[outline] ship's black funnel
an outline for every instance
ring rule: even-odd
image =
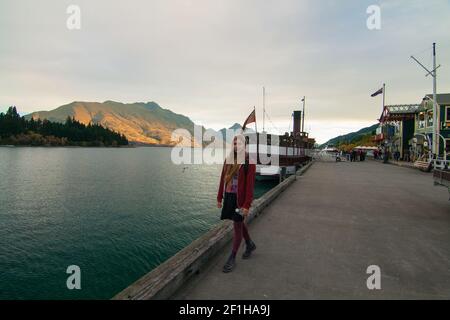
[[[302,112],[300,111],[294,111],[293,116],[293,132],[294,136],[297,136],[301,131]]]

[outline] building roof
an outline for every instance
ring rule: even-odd
[[[400,121],[413,118],[415,113],[418,112],[421,107],[421,104],[404,104],[400,105],[386,105],[380,118],[380,122]]]
[[[428,97],[431,102],[434,96],[428,93],[420,104],[410,104],[390,105],[386,105],[383,111],[379,120],[381,123],[386,122],[407,120],[413,118],[415,113],[425,111],[430,109],[431,103],[426,103]],[[450,93],[445,93],[441,94],[437,94],[437,103],[441,106],[450,106]]]
[[[389,113],[392,114],[408,114],[412,113],[412,114],[416,113],[419,109],[420,108],[420,104],[403,104],[401,105],[387,105],[386,108],[387,108]]]
[[[445,105],[450,105],[450,93],[445,93],[443,94],[437,94],[437,103],[442,106],[442,105],[447,106]],[[433,94],[428,94],[424,97],[427,97],[431,99],[433,98]]]

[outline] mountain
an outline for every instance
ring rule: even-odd
[[[235,124],[228,128],[223,128],[218,131],[221,135],[224,138],[222,139],[228,143],[230,143],[232,139],[236,134],[240,134],[242,131],[242,125],[238,124],[240,123],[235,123]],[[254,129],[250,128],[246,128],[244,133],[254,133],[255,131]],[[226,136],[227,130],[232,130],[233,135],[229,137]]]
[[[42,111],[31,113],[24,118],[29,119],[47,119],[54,122],[65,122],[68,117],[73,117],[80,122],[84,124],[94,123],[95,124],[100,124],[107,128],[121,133],[125,135],[129,141],[146,144],[159,145],[172,145],[177,144],[171,138],[172,132],[176,129],[185,129],[193,136],[194,128],[195,124],[186,116],[164,109],[154,102],[142,102],[126,104],[112,101],[106,101],[102,103],[96,102],[84,102],[79,101],[61,106],[51,111]]]
[[[346,142],[350,142],[356,140],[361,137],[373,133],[379,125],[380,124],[375,124],[371,126],[363,128],[358,131],[349,133],[348,134],[335,137],[329,140],[325,143],[320,146],[322,148],[328,145],[331,145],[336,146],[341,143]]]
[[[223,128],[220,130],[219,131],[220,133],[223,138],[223,140],[227,140],[226,133],[227,130],[233,130],[235,131],[239,129],[242,129],[242,126],[240,124],[236,123],[234,125],[227,129],[228,128]],[[230,140],[229,138],[228,140]]]

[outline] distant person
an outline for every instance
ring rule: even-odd
[[[408,162],[412,162],[413,160],[413,156],[412,147],[409,147],[406,155],[407,159]]]
[[[221,220],[232,220],[234,232],[232,252],[223,268],[223,272],[228,273],[234,269],[236,262],[236,256],[244,237],[246,244],[246,249],[242,257],[244,260],[250,258],[251,254],[256,248],[256,246],[250,237],[246,223],[251,205],[253,200],[256,165],[249,162],[249,157],[246,151],[246,145],[244,135],[239,135],[233,139],[233,149],[223,165],[217,198],[217,207],[222,209]],[[238,163],[245,158],[244,163]]]
[[[410,154],[409,149],[405,151],[404,159],[406,162],[410,162]]]
[[[389,162],[390,154],[389,150],[387,149],[386,148],[383,154],[384,154],[383,161],[383,163],[387,163]]]

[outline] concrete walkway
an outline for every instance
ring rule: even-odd
[[[231,249],[231,244],[211,261],[204,272],[197,276],[175,294],[174,299],[337,299],[404,298],[408,299],[425,298],[450,298],[450,203],[447,189],[433,185],[432,175],[417,170],[368,161],[353,163],[316,163],[255,220],[250,227],[250,233],[258,247],[250,260],[241,260],[242,246],[236,268],[231,274],[224,274],[221,270]],[[371,265],[378,265],[381,269],[381,290],[368,290],[366,268]]]

